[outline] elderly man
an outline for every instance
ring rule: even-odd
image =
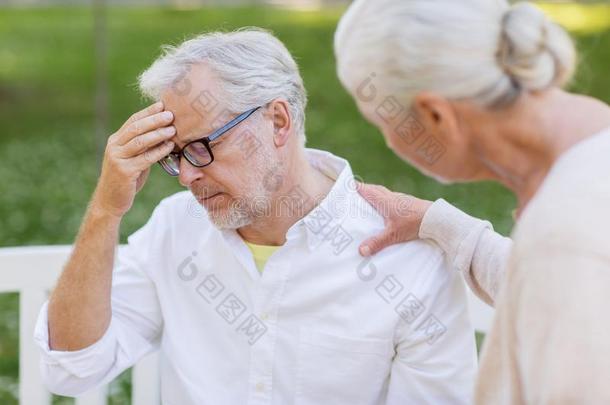
[[[199,404],[456,404],[469,402],[476,366],[474,335],[467,315],[464,285],[437,246],[424,240],[400,244],[363,261],[356,246],[371,234],[384,229],[384,219],[355,192],[350,164],[330,153],[305,148],[304,114],[306,96],[296,64],[281,42],[265,31],[251,29],[228,33],[207,33],[168,50],[139,78],[142,93],[160,102],[132,116],[108,141],[102,171],[70,259],[48,303],[41,310],[35,338],[42,351],[42,375],[53,393],[75,396],[109,381],[151,351],[161,351],[161,393],[164,404]],[[169,196],[158,205],[148,223],[129,238],[129,244],[115,253],[120,223],[146,179],[151,166],[156,162],[191,191]]]

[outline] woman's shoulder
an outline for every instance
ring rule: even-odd
[[[567,249],[597,250],[607,246],[607,234],[610,229],[610,154],[610,130],[579,143],[561,157],[553,167],[540,189],[524,211],[513,233],[516,249],[543,249],[543,246],[563,246]]]

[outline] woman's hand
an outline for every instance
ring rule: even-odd
[[[413,240],[418,238],[419,231],[422,220],[426,212],[432,203],[431,201],[424,200],[405,194],[393,192],[382,186],[358,183],[358,191],[379,213],[384,219],[386,228],[382,233],[368,239],[361,244],[359,250],[361,255],[366,256],[372,255],[391,245]]]

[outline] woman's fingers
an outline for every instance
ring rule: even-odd
[[[390,202],[393,197],[393,192],[382,186],[378,185],[373,185],[361,183],[357,183],[357,189],[361,196],[371,204],[378,212],[381,215],[385,218],[387,214],[387,209]]]
[[[392,244],[391,235],[386,229],[381,234],[367,239],[363,242],[361,244],[359,248],[359,252],[362,256],[367,257],[375,254]]]
[[[384,218],[385,228],[383,232],[364,241],[360,246],[359,253],[364,256],[369,256],[378,252],[391,245],[410,241],[418,238],[420,227],[424,216],[431,203],[430,201],[422,200],[409,195],[393,192],[382,186],[362,184],[358,183],[357,187],[359,192],[378,212]]]

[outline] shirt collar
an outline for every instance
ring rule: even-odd
[[[356,191],[356,186],[351,168],[347,160],[336,156],[329,152],[310,148],[306,148],[306,157],[311,165],[335,182],[328,194],[317,204],[315,208],[289,228],[286,235],[287,243],[305,237],[307,249],[311,250],[328,240],[346,232],[340,227],[347,216],[350,205],[351,197]],[[235,230],[222,230],[220,234],[234,247],[247,251],[247,247],[239,235]],[[289,192],[289,198],[295,201],[297,205],[311,197],[306,195],[298,186]]]
[[[356,186],[352,170],[347,160],[336,156],[329,152],[307,148],[306,153],[307,159],[313,167],[335,181],[333,186],[325,198],[320,201],[313,210],[293,225],[287,232],[287,241],[303,232],[307,240],[307,246],[310,250],[341,233],[346,233],[341,225],[347,216],[350,208],[351,197],[356,191]]]

